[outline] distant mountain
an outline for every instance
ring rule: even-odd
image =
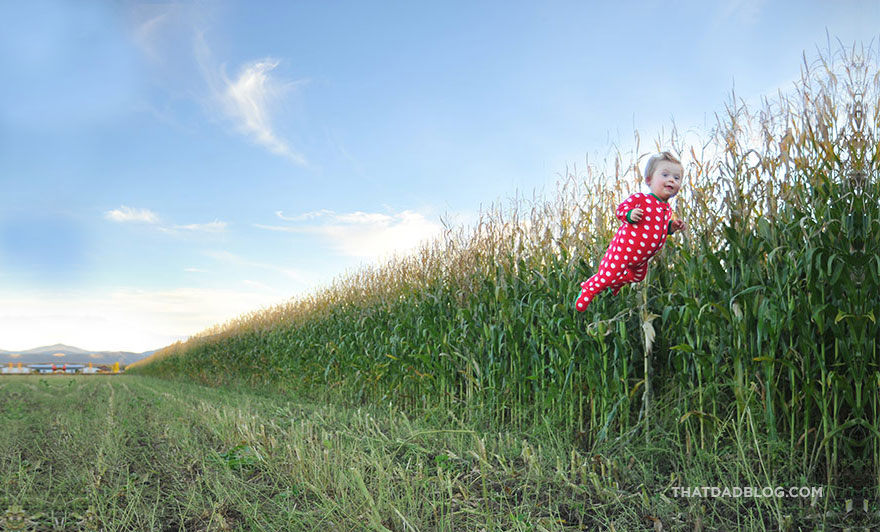
[[[0,365],[6,366],[10,363],[27,365],[41,363],[54,363],[60,365],[67,364],[80,364],[111,365],[117,361],[123,367],[149,356],[155,352],[155,350],[139,353],[116,351],[89,351],[79,348],[62,344],[49,345],[21,351],[12,351],[0,350]]]
[[[62,344],[55,344],[55,345],[39,347],[23,351],[19,354],[24,354],[63,353],[69,355],[77,354],[78,355],[91,353],[88,351],[75,347]]]

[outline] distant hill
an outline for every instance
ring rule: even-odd
[[[40,363],[71,364],[87,364],[91,362],[96,365],[110,365],[118,361],[123,367],[154,354],[155,350],[139,353],[119,351],[89,351],[77,347],[60,344],[50,345],[14,352],[0,349],[0,365],[7,366],[10,362],[16,364],[21,363],[25,365]]]
[[[64,353],[68,355],[79,354],[88,354],[91,352],[79,348],[62,344],[55,344],[55,345],[39,347],[20,352],[20,354],[28,354],[59,353]]]

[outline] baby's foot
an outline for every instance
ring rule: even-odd
[[[579,312],[584,312],[591,301],[592,297],[588,296],[587,292],[583,290],[576,303],[576,310]]]

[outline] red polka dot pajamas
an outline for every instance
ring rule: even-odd
[[[663,246],[669,233],[669,225],[672,213],[667,201],[663,201],[653,194],[638,193],[631,196],[618,206],[616,215],[623,223],[616,233],[600,264],[598,272],[581,284],[582,291],[576,303],[576,310],[583,312],[596,295],[607,288],[611,288],[613,295],[617,295],[623,285],[642,281],[646,275],[648,262]],[[643,210],[642,218],[637,222],[632,222],[628,214],[636,207]]]

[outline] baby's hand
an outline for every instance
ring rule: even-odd
[[[639,222],[641,219],[644,211],[639,208],[637,208],[632,210],[629,214],[629,219],[634,223]]]
[[[683,230],[687,228],[686,224],[683,220],[677,219],[673,219],[670,223],[670,229],[672,233]]]

